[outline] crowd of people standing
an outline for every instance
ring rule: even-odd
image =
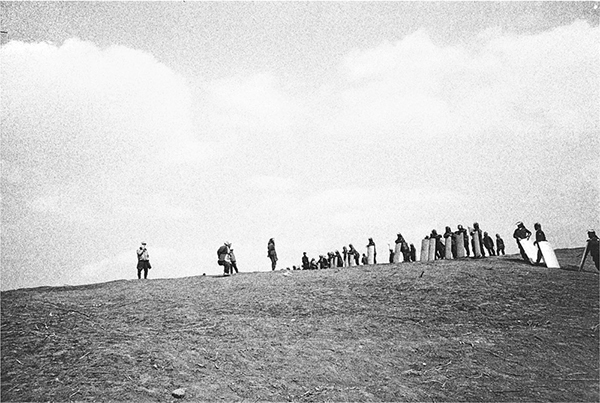
[[[421,261],[463,258],[486,258],[486,250],[488,256],[496,256],[505,255],[505,243],[499,234],[495,234],[495,242],[488,232],[481,230],[479,223],[475,222],[472,228],[466,229],[460,224],[454,232],[448,225],[442,235],[438,234],[437,230],[433,229],[430,234],[423,238],[421,252]],[[372,264],[377,264],[377,250],[373,238],[368,238],[366,253],[361,253],[351,244],[342,247],[342,253],[338,250],[332,251],[321,254],[316,258],[309,258],[306,252],[303,253],[300,266],[293,266],[293,270],[313,270],[348,267]],[[539,266],[543,258],[540,242],[548,241],[540,223],[534,223],[535,236],[533,244],[538,246],[535,261],[533,256],[528,256],[523,246],[524,241],[529,239],[533,234],[519,220],[513,234],[523,260]],[[395,241],[395,248],[389,248],[389,263],[411,263],[417,261],[417,250],[414,244],[407,242],[400,232]],[[239,272],[231,242],[225,242],[217,251],[217,264],[223,267],[225,277]],[[594,230],[589,230],[587,243],[581,265],[582,266],[588,254],[592,256],[596,269],[599,269],[599,239]],[[137,250],[138,263],[137,267],[138,277],[146,279],[151,266],[145,241]],[[270,238],[267,244],[267,256],[271,263],[271,270],[276,270],[278,260],[274,239]]]

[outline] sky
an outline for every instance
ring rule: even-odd
[[[588,228],[599,228],[600,51],[598,2],[85,2],[2,2],[0,63],[1,159],[1,289],[71,285],[137,278],[135,250],[146,241],[152,262],[151,279],[221,273],[215,251],[226,241],[232,243],[241,272],[270,270],[266,242],[274,237],[281,268],[299,265],[303,251],[312,257],[353,244],[362,254],[371,236],[383,261],[398,232],[416,246],[433,229],[480,223],[482,230],[503,236],[509,254],[518,251],[511,235],[518,220],[531,229],[538,221],[555,248],[583,247]]]

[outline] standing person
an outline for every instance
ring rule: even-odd
[[[430,235],[430,239],[434,238],[436,241],[435,240],[436,248],[436,252],[435,254],[437,259],[444,259],[445,255],[445,247],[442,241],[441,240],[442,236],[438,234],[436,230],[434,229],[433,229]]]
[[[403,256],[403,261],[406,262],[410,262],[410,249],[408,244],[405,240],[401,233],[397,233],[397,238],[395,242],[396,244],[400,244],[400,249]]]
[[[467,230],[461,225],[459,223],[458,228],[457,232],[456,230],[456,235],[463,234],[463,238],[464,246],[466,254],[466,258],[470,256],[469,242],[469,238]]]
[[[497,235],[496,233],[496,239],[497,255],[500,256],[500,254],[505,255],[505,245],[503,240],[498,233]]]
[[[456,240],[454,234],[449,226],[446,226],[444,235],[443,236],[445,240],[446,243],[451,241],[451,253],[453,258],[456,258],[457,256]]]
[[[411,262],[415,262],[416,260],[416,249],[414,245],[414,244],[411,243],[410,246],[410,260]]]
[[[141,274],[143,270],[144,273],[144,279],[147,279],[148,271],[151,267],[149,260],[149,254],[146,247],[146,243],[143,241],[137,251],[137,259],[138,257],[137,269],[138,279],[141,279]]]
[[[231,274],[234,275],[234,269],[236,274],[238,274],[239,273],[236,262],[236,258],[234,254],[233,248],[231,248],[231,244],[229,244],[230,251],[229,254],[231,266]]]
[[[588,232],[588,237],[587,244],[584,256],[583,256],[581,265],[579,270],[581,271],[586,257],[588,253],[591,255],[597,270],[600,270],[599,265],[599,256],[600,240],[593,229],[589,229]]]
[[[303,270],[308,270],[310,267],[309,259],[306,254],[306,252],[303,252],[302,261],[302,266]]]
[[[355,265],[359,265],[360,254],[359,253],[353,246],[352,244],[349,244],[349,259],[352,259],[352,257],[355,261]]]
[[[538,251],[537,258],[535,264],[536,265],[540,265],[540,263],[543,257],[541,250],[541,248],[539,248],[539,242],[542,242],[547,240],[544,232],[543,231],[540,223],[535,223],[534,226],[535,232],[536,230],[534,245],[538,245]]]
[[[362,258],[362,265],[368,265],[368,259],[366,255],[366,254],[363,253]]]
[[[493,239],[489,236],[487,232],[483,232],[483,244],[488,251],[489,255],[491,256],[495,256],[496,254],[494,250],[494,244]]]
[[[336,250],[335,255],[337,259],[337,267],[344,267],[344,263],[342,257],[342,256],[339,251],[340,250]]]
[[[373,246],[374,255],[373,258],[374,264],[377,264],[377,260],[376,258],[377,254],[375,244],[373,240],[373,238],[369,238],[368,241],[367,250],[369,246]]]
[[[476,235],[479,242],[480,250],[482,257],[486,257],[485,252],[485,248],[484,248],[482,232],[477,222],[476,222],[474,223],[473,224],[473,231],[471,232],[471,236],[473,237],[472,241],[474,244],[475,240],[474,238]]]
[[[273,238],[271,238],[268,243],[268,257],[269,257],[271,261],[272,271],[274,271],[276,267],[277,261],[278,260],[277,255],[275,248],[275,243]]]
[[[521,221],[516,223],[517,227],[513,233],[513,237],[516,241],[519,248],[520,253],[523,259],[527,262],[529,262],[529,259],[521,244],[520,240],[525,239],[529,239],[531,233],[524,225]]]
[[[218,265],[223,266],[224,268],[224,276],[229,276],[231,268],[230,253],[230,243],[225,241],[222,246],[218,248],[217,252],[218,260]]]
[[[395,251],[388,244],[389,252],[389,262],[391,265],[394,261]]]
[[[349,257],[348,249],[345,245],[343,248],[342,255],[343,253],[343,264],[346,266],[350,266]]]

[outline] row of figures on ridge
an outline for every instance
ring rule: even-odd
[[[503,239],[496,233],[496,242],[491,238],[487,232],[481,230],[479,224],[475,221],[473,228],[469,227],[468,231],[462,225],[458,225],[457,231],[452,232],[451,227],[447,226],[443,235],[438,234],[434,228],[431,233],[422,240],[420,258],[421,261],[433,261],[439,259],[454,259],[467,257],[480,258],[486,257],[486,249],[489,256],[505,255],[505,245]]]
[[[305,251],[303,254],[301,267],[292,266],[294,270],[314,270],[341,267],[351,267],[365,265],[377,264],[377,255],[376,246],[373,238],[369,238],[368,244],[366,245],[367,251],[361,255],[352,244],[343,247],[341,252],[338,250],[320,255],[318,259],[308,257]],[[397,263],[401,261],[408,262],[414,262],[416,259],[416,250],[413,244],[408,245],[400,233],[396,241],[398,248],[401,252],[397,254],[391,248],[389,263]]]

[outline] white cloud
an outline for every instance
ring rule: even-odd
[[[296,190],[298,188],[298,184],[292,179],[269,175],[257,175],[249,178],[246,182],[250,190],[257,190],[273,192],[288,192]]]
[[[328,133],[340,136],[352,135],[371,136],[392,135],[407,138],[470,137],[488,132],[505,132],[508,128],[515,136],[536,135],[570,136],[573,132],[598,130],[597,107],[600,100],[598,88],[598,67],[600,63],[597,45],[600,29],[583,22],[577,22],[572,25],[533,35],[512,35],[495,32],[478,38],[471,43],[442,46],[435,45],[424,31],[418,31],[395,43],[385,42],[373,49],[354,51],[345,58],[341,71],[346,75],[346,82],[338,87],[337,92],[329,93],[321,101],[330,107],[321,118],[322,128]],[[321,102],[314,107],[323,108]]]
[[[121,170],[122,166],[150,159],[176,143],[186,155],[190,153],[190,142],[196,149],[196,154],[202,154],[201,145],[194,142],[191,121],[191,99],[184,80],[146,53],[120,46],[114,46],[103,50],[88,42],[71,39],[59,47],[45,43],[31,44],[11,42],[2,47],[3,93],[2,113],[4,130],[8,141],[14,144],[13,150],[23,163],[28,154],[45,152],[46,159],[62,159],[77,164],[77,169],[99,169]]]
[[[299,109],[291,97],[285,90],[279,81],[274,75],[267,73],[260,73],[252,75],[240,75],[211,82],[205,85],[208,107],[212,110],[208,120],[213,128],[227,132],[234,131],[243,131],[237,135],[249,132],[254,133],[276,133],[281,134],[293,124],[295,116]]]

